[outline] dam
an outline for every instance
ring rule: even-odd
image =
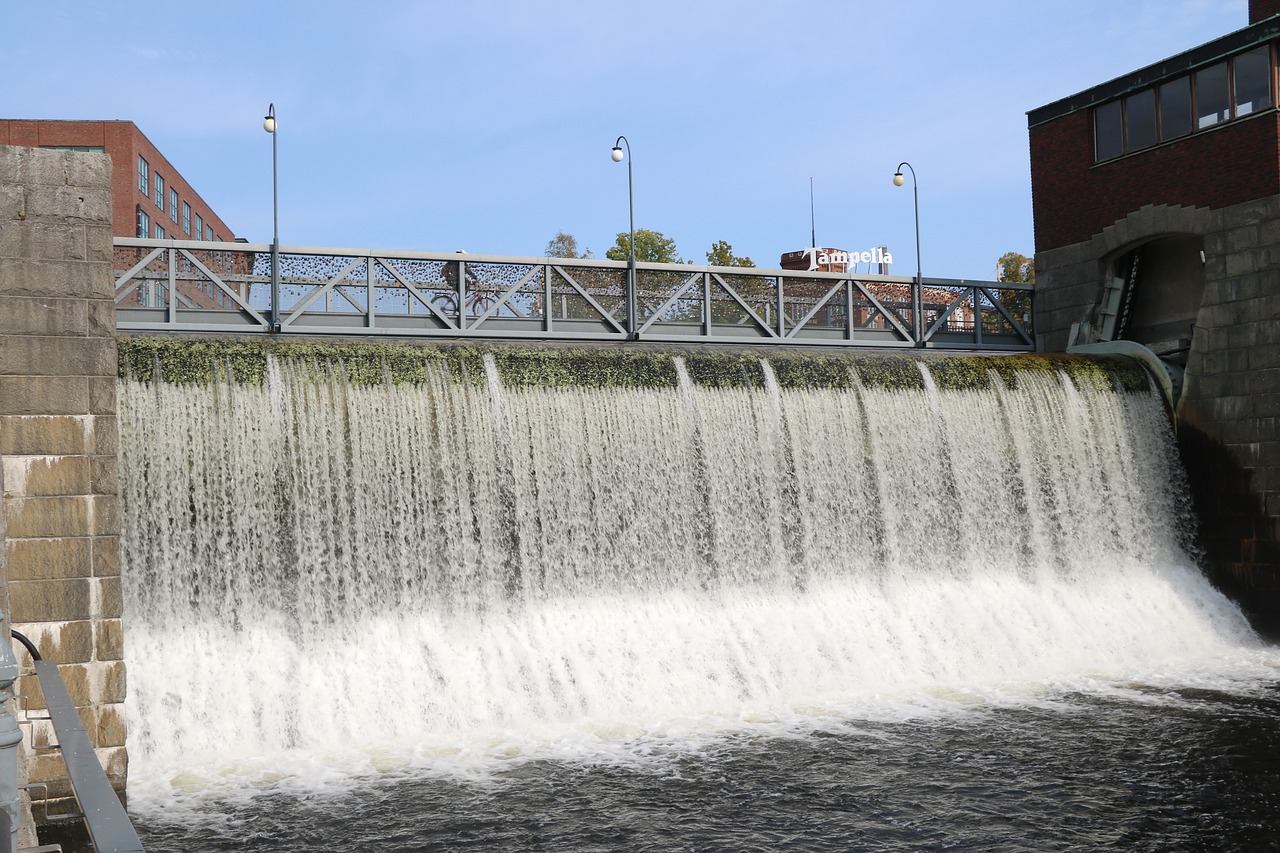
[[[585,798],[746,761],[753,780],[767,756],[860,752],[870,744],[938,738],[948,726],[983,749],[982,728],[1019,731],[1030,714],[1048,742],[1065,719],[1128,739],[1108,721],[1148,713],[1147,702],[1181,715],[1214,692],[1248,702],[1280,662],[1196,567],[1184,482],[1163,397],[1145,371],[1128,359],[724,353],[532,349],[528,347],[227,349],[124,339],[119,391],[131,806],[161,850],[199,841],[207,849],[291,849],[319,824],[360,846],[419,849],[433,837],[464,838],[494,801],[534,797],[546,784]],[[596,849],[694,841],[733,848],[712,807],[689,803],[687,827],[621,828],[631,817],[584,802],[548,825],[490,838],[484,849],[520,849],[539,839]],[[836,820],[823,837],[795,803],[781,810],[816,850],[842,846],[869,828],[868,815]],[[998,844],[1019,836],[969,818],[946,829]],[[720,797],[706,778],[691,783],[699,802]],[[1100,840],[1100,825],[1084,818],[1081,839]],[[599,820],[620,834],[590,840]],[[906,832],[903,850],[930,836]]]

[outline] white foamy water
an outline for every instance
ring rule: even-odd
[[[1049,702],[1053,690],[1125,691],[1130,683],[1232,687],[1275,676],[1278,664],[1231,604],[1209,586],[1183,549],[1182,485],[1159,397],[1095,390],[1052,372],[1019,372],[1015,388],[963,392],[937,388],[923,363],[924,390],[799,390],[779,386],[766,363],[763,390],[697,387],[682,369],[679,389],[505,389],[491,362],[482,388],[437,375],[424,385],[364,387],[305,378],[295,367],[275,363],[262,387],[120,383],[131,806],[144,810],[268,790],[343,787],[368,774],[437,772],[469,778],[530,758],[631,761],[662,750],[692,749],[726,733],[819,728],[834,720],[904,718],[985,704]]]

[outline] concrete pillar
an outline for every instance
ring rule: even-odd
[[[117,472],[116,361],[111,216],[111,162],[107,155],[0,146],[0,475],[4,491],[0,506],[0,573],[5,611],[14,626],[36,643],[45,658],[57,662],[113,787],[123,793],[126,772],[119,538],[120,519]],[[38,751],[29,758],[30,781],[47,783],[51,799],[71,794],[59,754]],[[18,680],[26,709],[41,709],[44,702],[33,675]],[[46,722],[29,729],[36,745],[53,741]]]

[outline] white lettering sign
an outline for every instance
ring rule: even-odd
[[[815,247],[811,247],[804,250],[804,255],[809,257],[809,266],[808,271],[817,271],[819,267],[840,264],[859,263],[888,265],[893,263],[892,255],[885,247],[877,247],[866,251],[850,253],[844,250],[822,249]]]

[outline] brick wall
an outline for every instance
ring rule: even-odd
[[[115,402],[116,361],[111,232],[111,163],[105,155],[0,146],[0,477],[3,481],[0,571],[7,591],[12,625],[36,642],[45,658],[57,661],[110,779],[123,792],[126,772],[119,540],[119,512]],[[30,763],[31,780],[48,782],[51,798],[69,794],[60,755],[36,752]],[[33,675],[18,684],[27,708],[40,709],[43,701]],[[26,730],[37,744],[52,739],[45,722]]]
[[[1250,0],[1249,5],[1249,23],[1253,24],[1280,13],[1280,0]]]
[[[0,119],[0,145],[31,146],[95,146],[103,148],[112,159],[113,171],[112,203],[113,207],[112,233],[116,236],[137,237],[137,211],[139,207],[149,216],[152,227],[148,237],[154,236],[154,226],[158,221],[169,239],[205,239],[182,231],[181,204],[185,202],[191,206],[193,225],[196,216],[213,227],[216,238],[232,242],[236,236],[193,187],[135,125],[128,121],[81,121]],[[138,185],[138,160],[140,156],[148,162],[150,172],[147,195],[142,193]],[[164,211],[157,207],[154,198],[154,177],[161,174],[166,182]],[[169,190],[177,190],[179,195],[178,220],[174,221],[169,212]]]
[[[1092,112],[1081,110],[1030,129],[1034,224],[1037,253],[1086,241],[1106,227],[1145,205],[1172,205],[1220,208],[1270,196],[1280,187],[1280,115],[1270,112],[1188,136],[1176,142],[1094,165]]]

